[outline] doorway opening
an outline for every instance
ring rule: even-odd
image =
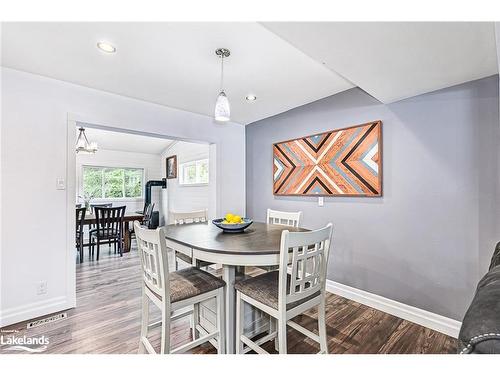
[[[208,220],[217,216],[216,145],[202,142],[153,134],[136,132],[78,121],[68,121],[67,219],[68,227],[68,285],[74,292],[75,314],[84,309],[111,308],[112,304],[138,303],[140,295],[139,284],[140,262],[137,255],[136,241],[132,233],[133,221],[140,220],[148,203],[154,204],[152,228],[170,224],[175,213],[206,210]],[[97,260],[97,248],[92,249],[90,245],[93,240],[91,232],[97,230],[95,221],[87,220],[84,225],[82,250],[75,246],[76,233],[78,229],[75,211],[78,207],[83,208],[88,219],[95,218],[94,208],[104,205],[114,208],[125,207],[124,234],[122,252],[114,242],[100,244],[99,260]],[[75,153],[75,146],[80,128],[84,128],[88,141],[97,143],[97,151],[93,153]],[[175,265],[175,260],[171,258],[170,263]]]

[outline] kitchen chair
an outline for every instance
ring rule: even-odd
[[[155,204],[153,203],[149,203],[145,208],[143,212],[143,219],[141,224],[146,227],[149,228],[150,228],[151,225],[152,215],[154,208]]]
[[[320,353],[328,353],[326,332],[325,313],[325,289],[327,268],[332,229],[330,222],[326,227],[318,230],[306,232],[291,232],[284,230],[281,237],[280,258],[279,270],[265,273],[250,279],[240,280],[234,284],[237,291],[236,320],[236,353],[243,353],[253,350],[259,354],[268,353],[259,345],[274,339],[280,354],[287,354],[287,325],[296,330],[320,344]],[[247,302],[275,319],[277,329],[254,342],[245,335],[243,330],[244,316],[243,303]],[[318,305],[318,335],[301,326],[291,319]]]
[[[76,229],[75,233],[76,237],[76,247],[79,253],[79,258],[81,264],[83,261],[83,248],[84,242],[83,244],[84,236],[84,222],[86,209],[85,208],[77,207],[76,210]]]
[[[185,212],[169,212],[169,218],[171,223],[176,225],[193,224],[191,223],[207,222],[208,220],[207,210],[199,210],[201,211]],[[179,259],[188,264],[193,264],[192,254],[190,252],[188,253],[181,252],[174,249],[175,267],[176,271],[179,265],[178,260]],[[201,261],[197,260],[195,264],[198,267],[205,267],[213,263]]]
[[[95,208],[97,207],[110,208],[112,207],[112,203],[106,203],[102,204],[90,204],[90,207],[91,213],[95,215]],[[89,230],[95,228],[95,224],[90,224],[89,226]]]
[[[286,226],[299,227],[302,214],[302,211],[294,212],[287,212],[274,210],[267,208],[267,214],[266,223],[269,224],[281,225]],[[274,270],[279,267],[273,266],[259,266],[258,268],[268,271]]]
[[[266,223],[271,224],[283,225],[295,227],[299,227],[302,214],[302,211],[294,212],[287,212],[274,210],[267,208],[267,218]]]
[[[207,210],[198,210],[200,211],[184,212],[170,212],[169,214],[170,222],[173,224],[185,224],[199,222],[207,222],[208,218]]]
[[[139,222],[135,220],[134,225],[142,271],[142,314],[139,353],[157,354],[147,337],[150,328],[161,326],[161,342],[160,353],[179,353],[184,352],[208,341],[214,344],[219,354],[225,354],[224,285],[224,281],[200,269],[193,267],[169,273],[168,259],[165,235],[163,228],[152,230],[141,227]],[[185,308],[192,306],[194,310],[200,303],[216,299],[217,318],[215,330],[199,337],[194,333],[202,328],[194,322],[191,327],[193,334],[193,341],[174,349],[170,347],[171,322],[179,318],[193,314],[193,310]],[[153,302],[161,311],[161,321],[149,324],[149,302]],[[184,312],[175,312],[184,308]]]
[[[149,203],[144,207],[143,214],[143,218],[140,223],[143,227],[144,226],[149,229],[150,227],[152,217],[152,213],[154,208],[155,203]],[[129,245],[130,245],[132,240],[135,236],[135,230],[133,226],[130,232],[130,241]]]
[[[123,232],[123,222],[126,206],[114,207],[109,208],[94,206],[94,211],[96,218],[96,227],[97,228],[90,230],[90,240],[91,238],[89,254],[94,254],[94,246],[97,245],[97,255],[96,260],[99,260],[100,248],[100,243],[106,243],[110,245],[112,242],[115,246],[115,253],[117,245],[120,256],[124,255],[123,254],[124,235]]]

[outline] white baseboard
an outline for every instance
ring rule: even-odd
[[[371,293],[336,282],[327,279],[326,284],[326,290],[331,293],[335,294],[381,311],[412,322],[456,338],[457,338],[460,330],[461,322],[424,310]]]
[[[0,311],[0,327],[4,327],[13,324],[45,315],[74,307],[69,305],[65,296],[58,296],[50,299],[13,308]]]

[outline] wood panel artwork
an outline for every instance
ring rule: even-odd
[[[290,195],[355,196],[378,197],[382,195],[382,121],[373,122],[273,144],[273,191],[275,195]]]

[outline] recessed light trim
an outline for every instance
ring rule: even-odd
[[[250,94],[246,96],[246,100],[250,102],[254,101],[258,98],[255,95],[251,94]]]
[[[102,41],[97,43],[97,47],[102,51],[108,53],[114,53],[116,52],[116,48],[111,44],[107,42]]]

